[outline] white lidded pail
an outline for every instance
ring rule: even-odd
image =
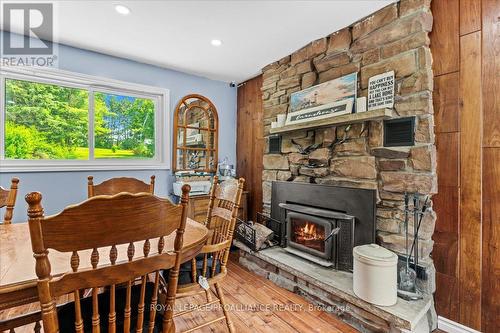
[[[353,291],[357,296],[366,301],[377,305],[386,306],[394,305],[397,301],[397,266],[398,258],[396,254],[376,244],[356,246],[353,250]]]

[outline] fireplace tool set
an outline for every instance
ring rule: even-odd
[[[409,207],[410,196],[411,195],[405,192],[404,201],[404,210],[405,218],[404,222],[406,243],[405,245],[406,251],[405,265],[401,267],[399,273],[398,296],[406,300],[417,300],[422,298],[422,294],[418,289],[416,283],[417,276],[416,271],[418,264],[418,253],[419,249],[418,238],[420,226],[425,212],[428,207],[428,195],[425,199],[423,206],[420,207],[420,193],[413,193],[413,207],[411,211]],[[413,241],[410,249],[409,242],[409,214],[413,212],[413,232]],[[413,255],[413,259],[414,269],[409,266]]]

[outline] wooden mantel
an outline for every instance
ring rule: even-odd
[[[366,111],[366,112],[341,115],[325,119],[312,121],[298,124],[288,125],[282,127],[270,129],[270,134],[280,134],[289,132],[297,130],[306,129],[319,128],[329,126],[350,124],[373,120],[379,120],[390,119],[395,117],[395,112],[391,109],[377,109],[379,110]]]

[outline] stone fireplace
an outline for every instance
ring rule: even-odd
[[[264,212],[275,218],[282,219],[285,210],[274,207],[282,201],[276,199],[275,183],[332,185],[345,188],[368,190],[373,193],[374,230],[373,241],[401,255],[405,254],[404,213],[404,192],[419,192],[422,198],[437,193],[436,160],[432,98],[433,84],[432,59],[428,34],[432,28],[432,17],[429,0],[403,0],[386,7],[366,18],[330,35],[312,42],[293,53],[263,68],[262,96],[264,109],[263,124],[265,137],[269,137],[271,121],[276,121],[276,115],[289,112],[289,98],[291,93],[358,71],[358,96],[367,96],[368,78],[394,69],[396,82],[394,111],[394,119],[410,117],[414,119],[414,146],[384,147],[384,124],[382,120],[369,120],[364,122],[317,128],[301,129],[282,134],[280,153],[268,153],[269,149],[265,149],[263,160],[263,198]],[[436,218],[434,211],[430,209],[423,218],[419,235],[419,266],[417,270],[419,287],[429,296],[434,292],[434,267],[431,256],[433,245],[432,237]],[[285,278],[293,282],[295,291],[302,290],[297,275],[293,278],[284,273],[279,277],[271,274],[272,268],[266,276],[286,286]],[[338,226],[322,224],[319,238],[325,238]],[[324,209],[308,202],[305,197],[289,203]],[[272,262],[278,273],[282,264],[272,260],[285,255],[275,253],[267,263]],[[324,254],[323,249],[314,237],[310,245]],[[257,260],[264,260],[265,254],[254,260],[260,268],[268,266]],[[358,218],[360,217],[339,208],[338,212]],[[242,257],[242,263],[252,261],[248,253]],[[303,230],[306,225],[297,222],[298,228]],[[414,229],[410,219],[410,233]],[[432,305],[426,309],[434,313]]]

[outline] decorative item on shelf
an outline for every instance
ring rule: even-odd
[[[367,98],[365,97],[358,97],[356,100],[356,113],[360,113],[368,111],[367,110]]]
[[[328,118],[353,112],[353,103],[356,98],[357,88],[357,73],[352,73],[345,76],[296,92],[292,93],[290,97],[290,111],[287,115],[285,125],[290,125]]]
[[[278,114],[277,117],[277,127],[283,127],[285,125],[286,119],[286,114]]]
[[[182,186],[185,184],[189,184],[191,187],[190,196],[205,195],[209,193],[211,188],[212,182],[212,174],[203,172],[185,171],[180,171],[175,173],[175,181],[173,184],[173,194],[180,197],[182,194]]]
[[[220,162],[218,166],[219,180],[222,181],[232,178],[234,178],[235,172],[233,164],[229,164],[229,159],[227,156],[222,160],[224,161]]]
[[[393,108],[394,104],[395,80],[394,70],[389,72],[383,73],[369,78],[368,85],[368,111],[384,108]]]
[[[271,122],[271,128],[278,128],[278,122]]]

